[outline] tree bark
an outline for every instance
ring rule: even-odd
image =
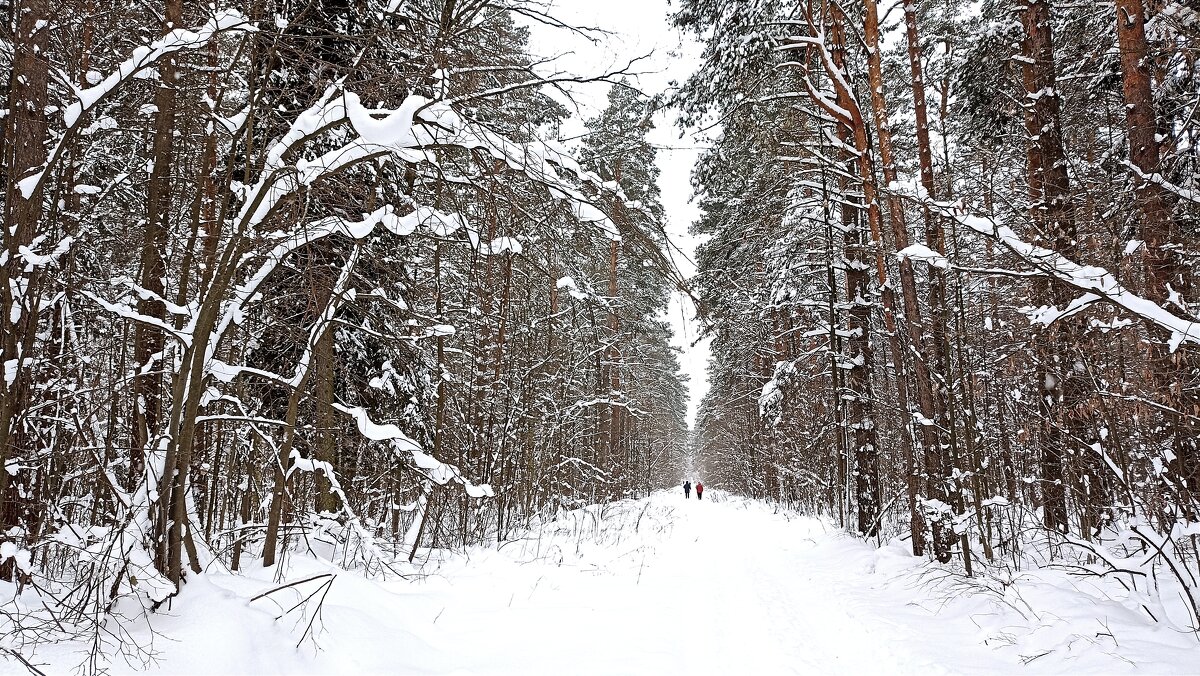
[[[1143,0],[1116,0],[1116,29],[1119,45],[1130,164],[1134,166],[1133,179],[1140,220],[1139,234],[1143,242],[1143,266],[1147,298],[1169,309],[1172,290],[1181,291],[1192,286],[1183,276],[1188,274],[1186,266],[1181,265],[1171,247],[1174,238],[1170,196],[1161,186],[1148,178],[1160,171],[1161,153],[1156,136],[1158,125],[1153,96],[1151,66],[1145,31],[1146,7]],[[1155,389],[1173,411],[1164,416],[1165,435],[1173,441],[1175,456],[1171,463],[1173,472],[1181,482],[1187,498],[1196,495],[1200,482],[1200,448],[1197,439],[1200,431],[1189,414],[1197,409],[1196,396],[1185,391],[1182,381],[1189,367],[1197,362],[1194,350],[1181,346],[1174,355],[1165,344],[1157,341],[1151,346]]]
[[[1018,0],[1017,8],[1025,33],[1021,48],[1023,82],[1025,87],[1024,120],[1027,137],[1027,168],[1031,216],[1037,232],[1035,242],[1073,259],[1076,247],[1076,231],[1061,130],[1060,107],[1057,91],[1049,0]],[[1073,404],[1066,398],[1071,389],[1064,382],[1074,367],[1067,363],[1066,352],[1072,336],[1065,323],[1059,320],[1051,326],[1035,332],[1033,342],[1041,360],[1036,385],[1039,395],[1039,409],[1042,417],[1040,463],[1044,526],[1049,529],[1066,533],[1068,526],[1063,469],[1066,439],[1063,433],[1064,412]],[[1061,289],[1047,280],[1038,283],[1036,291],[1041,301],[1062,308],[1066,299]]]
[[[910,345],[915,352],[914,376],[919,413],[923,419],[916,437],[920,443],[923,461],[927,466],[931,461],[940,467],[943,453],[936,427],[924,422],[938,419],[933,380],[929,368],[930,360],[925,350],[924,325],[917,300],[918,296],[911,259],[902,258],[899,267],[904,314]],[[869,89],[884,183],[890,186],[897,180],[891,132],[888,122],[879,44],[878,4],[873,0],[865,0],[864,36],[867,52]],[[913,555],[921,555],[924,551],[924,518],[920,506],[920,472],[914,458],[909,464],[906,486],[909,497]],[[910,245],[903,203],[894,193],[887,196],[893,238],[896,249],[903,249]],[[897,357],[897,385],[898,403],[908,416],[902,431],[909,449],[913,443],[913,412],[910,407],[907,390],[908,374],[900,372],[904,355],[902,351]],[[935,531],[935,543],[944,542],[937,537],[943,527],[936,519],[932,526]],[[943,558],[939,549],[938,558]]]
[[[315,459],[331,467],[335,467],[336,443],[334,411],[332,407],[335,390],[337,353],[334,348],[335,330],[325,330],[317,341],[313,357],[315,362],[313,413],[317,432],[314,449]],[[336,513],[341,509],[340,498],[332,491],[331,478],[324,469],[319,469],[314,476],[317,490],[316,501],[317,512]]]
[[[927,454],[925,465],[930,495],[962,513],[961,493],[952,474],[952,461],[955,436],[949,408],[949,395],[946,384],[950,376],[946,282],[944,270],[929,265],[929,304],[932,317],[931,334],[920,347],[922,360],[926,360],[940,385],[933,387],[933,415],[928,418],[934,423],[925,425],[936,439],[937,449],[933,454]],[[916,5],[914,0],[904,0],[903,6],[906,30],[907,48],[914,101],[914,112],[921,185],[928,199],[936,199],[937,195],[932,160],[932,152]],[[939,560],[949,560],[951,544],[954,538],[952,515],[944,512],[932,525],[935,550]],[[926,246],[935,251],[947,256],[941,218],[922,207]]]
[[[865,214],[871,237],[879,241],[881,216],[874,183],[872,158],[863,119],[851,92],[838,89],[838,104],[852,115],[848,125],[839,125],[839,138],[844,143],[852,138],[857,158],[846,158],[849,174],[857,170],[863,191],[863,204],[858,208],[847,203],[842,212],[845,225],[844,246],[847,263],[845,274],[847,301],[850,305],[846,362],[842,367],[847,369],[848,415],[855,448],[855,488],[858,510],[858,532],[866,537],[873,537],[879,533],[881,500],[878,466],[878,438],[875,421],[871,379],[874,368],[874,353],[870,342],[871,300],[867,230],[863,228],[862,218]],[[831,27],[832,48],[831,53],[834,67],[845,74],[845,48],[844,17],[837,11]],[[876,261],[881,286],[885,288],[885,316],[893,353],[900,356],[890,294],[881,257],[877,254]]]
[[[1142,0],[1116,0],[1116,26],[1119,48],[1130,162],[1138,171],[1133,176],[1140,214],[1140,235],[1144,242],[1145,285],[1147,298],[1164,305],[1169,299],[1168,286],[1177,272],[1175,263],[1168,247],[1171,227],[1170,208],[1165,191],[1159,184],[1142,178],[1158,173],[1160,160],[1159,144],[1155,137],[1158,125],[1151,86],[1145,29],[1145,10]]]
[[[621,389],[621,354],[619,345],[620,327],[619,305],[618,301],[620,293],[618,273],[620,242],[614,239],[610,244],[610,251],[608,271],[609,319],[609,345],[605,359],[608,378],[606,383],[608,403],[608,433],[606,453],[608,463],[600,465],[602,470],[608,471],[617,465],[613,461],[620,457],[620,453],[623,423],[622,408],[612,401]],[[610,472],[610,478],[614,478]]]
[[[49,43],[51,17],[47,0],[15,0],[12,6],[16,28],[12,43],[12,69],[9,77],[7,98],[9,109],[0,143],[0,168],[6,185],[2,237],[6,261],[0,268],[0,366],[14,365],[16,377],[0,377],[0,533],[19,525],[31,506],[18,495],[6,466],[10,459],[29,452],[33,441],[25,431],[23,418],[31,395],[30,371],[25,360],[33,360],[38,321],[38,300],[42,278],[41,266],[35,266],[27,273],[20,247],[31,244],[41,225],[44,194],[41,183],[26,197],[17,184],[44,165],[48,155],[46,147],[47,130],[46,113],[50,61],[45,57]],[[12,293],[23,286],[19,296]]]
[[[165,298],[165,251],[171,224],[172,182],[171,175],[173,159],[177,93],[177,65],[174,58],[168,57],[159,63],[160,82],[155,91],[156,118],[152,152],[153,165],[148,186],[146,224],[142,242],[139,285],[155,297],[139,297],[138,314],[161,320],[166,317]],[[146,455],[160,425],[163,392],[160,368],[153,363],[154,357],[163,351],[165,338],[161,330],[137,321],[134,330],[134,367],[137,373],[132,381],[133,417],[128,485],[131,489],[143,479]],[[182,26],[182,0],[167,0],[165,7],[166,32]]]

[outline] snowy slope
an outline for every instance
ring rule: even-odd
[[[1194,636],[1149,623],[1126,606],[1100,596],[1101,589],[1052,570],[1028,574],[1004,588],[990,579],[968,585],[894,546],[877,550],[815,519],[776,512],[764,505],[711,492],[704,503],[669,494],[576,511],[531,532],[527,539],[444,558],[434,573],[420,578],[371,581],[310,559],[290,559],[289,582],[333,572],[337,578],[322,577],[252,602],[253,597],[278,585],[267,570],[256,576],[205,575],[189,584],[170,612],[151,617],[156,637],[137,619],[124,625],[157,653],[152,673],[345,674],[820,674],[1063,673],[1196,673],[1200,668],[1200,646]],[[20,651],[47,673],[64,673],[84,660],[86,645],[24,645]],[[313,600],[276,622],[273,618],[312,594]],[[0,662],[0,672],[24,673],[15,662]],[[118,658],[111,666],[116,674],[133,670]]]

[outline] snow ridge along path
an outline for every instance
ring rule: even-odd
[[[525,539],[448,556],[426,566],[427,577],[376,582],[309,557],[289,557],[287,581],[335,573],[318,614],[313,603],[273,619],[324,585],[326,577],[252,602],[254,596],[278,586],[271,568],[244,575],[207,574],[189,583],[170,611],[151,616],[153,637],[138,618],[125,627],[156,652],[152,673],[552,675],[751,674],[1198,673],[1200,646],[1193,635],[1147,622],[1105,590],[1059,573],[1027,573],[1003,586],[985,581],[968,583],[910,555],[899,542],[879,550],[819,520],[710,490],[702,502],[672,492],[573,511],[533,529]],[[48,673],[65,673],[83,661],[87,645],[39,646],[30,660]],[[114,656],[113,673],[132,673],[133,667]],[[18,664],[0,661],[0,672],[25,673]]]

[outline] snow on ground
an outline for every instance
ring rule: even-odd
[[[170,611],[152,616],[153,636],[139,620],[126,626],[157,653],[152,673],[255,674],[704,674],[1191,673],[1200,672],[1200,645],[1194,635],[1154,623],[1112,597],[1110,585],[1044,569],[1008,579],[995,575],[968,582],[907,554],[899,542],[877,550],[818,519],[777,512],[766,505],[709,491],[710,501],[686,500],[674,493],[570,512],[516,542],[445,556],[419,577],[374,581],[298,555],[289,559],[288,582],[333,573],[337,578],[322,577],[252,602],[252,597],[278,586],[270,570],[242,576],[208,574],[190,582]],[[20,652],[47,673],[66,673],[85,659],[86,645],[23,645]],[[313,600],[276,622],[274,617],[311,595]],[[24,673],[16,662],[0,662],[0,672]],[[116,674],[133,670],[119,659],[111,665]],[[324,594],[319,615],[312,612]]]

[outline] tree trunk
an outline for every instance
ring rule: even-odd
[[[1037,232],[1036,242],[1070,258],[1074,257],[1076,233],[1069,181],[1063,147],[1056,80],[1049,0],[1018,0],[1018,11],[1025,33],[1021,46],[1023,79],[1026,95],[1023,105],[1028,147],[1027,162],[1031,216]],[[1062,320],[1035,333],[1033,342],[1041,361],[1037,376],[1041,422],[1041,454],[1040,459],[1044,525],[1051,530],[1067,532],[1068,522],[1063,471],[1063,456],[1067,440],[1063,433],[1064,411],[1070,409],[1073,402],[1066,400],[1065,379],[1074,368],[1066,363],[1065,353],[1073,337]],[[1057,307],[1064,307],[1065,297],[1060,288],[1048,281],[1041,281],[1036,289],[1041,301]]]
[[[1146,9],[1143,0],[1116,0],[1116,29],[1120,51],[1130,162],[1136,170],[1133,177],[1140,219],[1140,236],[1143,241],[1143,265],[1147,298],[1169,309],[1171,290],[1180,291],[1192,287],[1182,276],[1188,274],[1186,266],[1181,265],[1171,247],[1173,240],[1170,195],[1158,184],[1146,178],[1159,172],[1161,159],[1157,137],[1158,121],[1154,106],[1150,59],[1145,31]],[[1152,348],[1154,388],[1173,411],[1164,416],[1164,433],[1173,440],[1175,456],[1171,463],[1173,472],[1182,482],[1185,500],[1196,495],[1200,478],[1200,450],[1197,439],[1200,433],[1190,414],[1196,409],[1196,395],[1186,392],[1182,381],[1189,367],[1197,361],[1193,349],[1181,346],[1174,356],[1161,341],[1156,341]]]
[[[174,58],[168,57],[159,63],[160,82],[155,92],[156,117],[152,153],[152,169],[148,186],[146,223],[142,243],[139,285],[156,297],[139,297],[138,314],[161,320],[167,316],[164,300],[166,269],[164,256],[171,223],[172,182],[171,175],[173,158],[177,94],[177,65]],[[157,432],[161,417],[163,390],[160,364],[153,363],[155,357],[163,351],[165,338],[161,330],[137,321],[134,330],[134,367],[137,373],[132,382],[133,414],[128,487],[133,488],[143,479],[146,455]],[[167,0],[165,8],[166,30],[182,27],[182,0]]]
[[[314,451],[315,459],[331,467],[335,467],[336,443],[334,411],[332,407],[335,391],[337,353],[334,348],[335,331],[331,329],[323,332],[317,342],[313,357],[315,362],[313,413],[317,435]],[[314,476],[317,490],[316,501],[317,512],[336,513],[341,509],[340,499],[332,492],[331,477],[324,469],[319,469]]]
[[[1145,245],[1144,254],[1146,296],[1157,303],[1165,304],[1169,298],[1168,287],[1177,271],[1173,257],[1168,248],[1171,227],[1170,208],[1163,187],[1143,177],[1158,173],[1160,160],[1159,144],[1155,137],[1158,125],[1154,107],[1145,31],[1145,10],[1142,0],[1116,0],[1116,29],[1119,45],[1130,162],[1137,170],[1133,176],[1140,214],[1140,235]]]
[[[933,381],[929,368],[930,360],[925,350],[924,327],[918,304],[918,295],[911,260],[903,257],[899,266],[904,314],[910,345],[916,352],[914,377],[917,393],[917,402],[922,421],[917,435],[925,463],[932,461],[938,464],[943,452],[936,428],[927,423],[938,418]],[[878,4],[873,0],[866,0],[864,35],[867,48],[868,74],[873,117],[877,136],[884,183],[891,186],[897,179],[890,127],[888,123],[879,46]],[[913,555],[921,555],[924,551],[924,519],[920,506],[920,472],[914,459],[908,468],[907,487],[909,498]],[[901,351],[897,356],[897,385],[898,403],[907,416],[903,430],[904,440],[910,449],[913,443],[913,414],[908,399],[907,387],[908,375],[900,369],[905,355]],[[905,249],[909,243],[903,203],[893,193],[887,196],[893,238],[896,249]],[[936,537],[942,527],[939,520],[932,524],[935,531],[935,542],[943,542]],[[939,549],[938,558],[943,557]]]
[[[947,325],[946,278],[942,269],[929,265],[929,307],[934,319],[931,323],[931,334],[919,350],[940,384],[933,389],[932,415],[924,425],[936,439],[937,451],[927,455],[925,464],[930,494],[945,504],[953,505],[956,511],[962,512],[960,492],[953,477],[951,459],[955,436],[949,409],[949,395],[946,384],[950,376]],[[934,177],[926,95],[915,0],[904,0],[903,4],[914,108],[921,185],[928,199],[937,199],[937,192]],[[943,510],[932,526],[936,554],[939,560],[948,561],[953,538],[953,515]],[[926,245],[935,251],[947,256],[941,218],[922,207]]]
[[[608,290],[610,307],[609,316],[609,346],[606,362],[608,373],[607,392],[609,417],[607,447],[608,465],[601,465],[601,469],[610,472],[610,479],[615,479],[615,471],[619,463],[613,462],[620,457],[621,442],[623,429],[623,408],[613,400],[621,390],[621,353],[619,345],[620,330],[618,269],[620,249],[620,241],[614,239],[610,244],[610,253],[608,283]],[[610,485],[609,492],[614,488]]]
[[[29,245],[37,234],[42,217],[44,193],[40,183],[27,197],[17,184],[42,166],[47,159],[46,140],[47,135],[46,110],[50,63],[46,57],[52,20],[47,0],[16,0],[12,6],[16,27],[12,43],[12,69],[9,77],[7,102],[9,109],[0,143],[0,166],[6,186],[2,237],[5,262],[0,267],[0,365],[15,364],[15,378],[0,377],[0,534],[20,525],[31,505],[20,497],[6,466],[10,459],[29,452],[33,441],[26,432],[23,419],[31,394],[30,371],[25,360],[33,360],[38,321],[38,300],[42,277],[40,265],[26,273],[24,259],[19,253],[20,247]]]
[[[842,214],[846,225],[844,248],[847,261],[845,276],[847,298],[850,305],[846,362],[849,416],[855,448],[855,490],[858,507],[858,530],[864,537],[874,537],[879,531],[881,500],[878,470],[878,439],[875,421],[871,379],[874,368],[874,353],[870,342],[871,312],[873,305],[871,301],[867,230],[862,227],[862,216],[866,215],[871,236],[879,243],[881,216],[874,183],[872,159],[865,124],[849,91],[839,91],[838,104],[853,115],[849,129],[839,125],[839,137],[844,143],[852,133],[857,159],[847,159],[849,174],[857,170],[863,191],[863,205],[859,209],[847,203]],[[838,12],[831,31],[833,65],[845,74],[845,49],[844,18]],[[885,317],[894,355],[900,355],[891,305],[890,289],[885,286]],[[886,271],[878,254],[876,260],[881,285],[886,283]]]

